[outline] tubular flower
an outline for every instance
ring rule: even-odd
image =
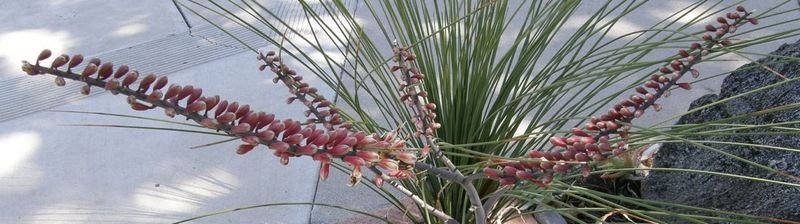
[[[643,86],[635,87],[636,93],[614,105],[608,112],[597,117],[593,117],[581,128],[572,128],[570,137],[554,136],[549,139],[550,144],[556,149],[550,151],[538,150],[533,150],[528,153],[529,160],[520,161],[498,162],[500,171],[490,167],[483,170],[483,174],[489,178],[500,181],[501,185],[508,185],[515,184],[521,181],[529,181],[545,189],[556,175],[565,175],[574,170],[579,170],[585,178],[592,170],[591,165],[603,164],[609,157],[621,155],[628,149],[629,131],[631,127],[627,125],[634,119],[643,116],[647,110],[651,108],[658,113],[663,107],[655,102],[662,97],[668,97],[672,88],[691,89],[689,83],[679,81],[686,73],[690,74],[697,79],[701,73],[692,67],[701,61],[703,57],[713,52],[720,51],[714,47],[720,46],[724,47],[732,44],[730,40],[725,38],[726,34],[736,32],[737,28],[747,23],[757,24],[757,20],[753,18],[746,18],[751,14],[739,6],[736,12],[731,12],[726,15],[727,19],[721,17],[717,18],[718,25],[709,25],[704,28],[707,32],[703,37],[704,43],[692,43],[689,49],[683,49],[679,50],[676,58],[657,70]]]
[[[221,100],[219,96],[204,96],[202,88],[172,84],[164,90],[168,83],[167,78],[150,74],[140,78],[139,73],[123,65],[115,70],[112,63],[107,62],[98,67],[100,60],[93,58],[81,73],[73,73],[70,69],[79,65],[83,60],[81,55],[73,56],[71,62],[68,56],[62,55],[49,67],[39,65],[39,61],[47,59],[52,53],[48,50],[42,50],[35,65],[24,61],[22,68],[28,75],[50,74],[57,77],[57,83],[60,87],[65,78],[86,83],[81,92],[87,94],[91,87],[99,87],[116,94],[123,94],[133,110],[142,111],[158,108],[164,109],[166,115],[172,117],[179,115],[195,122],[206,128],[212,129],[230,136],[241,138],[242,143],[236,150],[236,154],[247,154],[261,145],[267,146],[284,166],[293,157],[307,156],[321,162],[320,178],[324,179],[328,177],[331,158],[337,158],[353,166],[353,172],[350,184],[354,185],[359,182],[363,165],[375,171],[379,167],[390,173],[411,172],[416,161],[416,157],[403,150],[406,146],[404,140],[395,138],[393,134],[382,135],[351,131],[349,126],[344,123],[329,102],[315,95],[312,101],[306,101],[306,96],[311,96],[315,91],[302,83],[300,78],[281,64],[271,64],[282,70],[276,71],[280,79],[295,80],[284,82],[299,89],[294,94],[301,102],[308,102],[313,114],[321,113],[315,108],[327,108],[328,115],[318,117],[325,128],[319,130],[314,122],[305,125],[291,119],[282,120],[276,119],[274,114],[251,110],[249,105],[231,101]],[[70,63],[67,71],[58,70],[60,66]],[[396,179],[408,176],[395,175]]]

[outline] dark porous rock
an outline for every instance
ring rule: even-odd
[[[704,208],[796,221],[800,220],[800,187],[705,174],[684,172],[653,171],[642,183],[642,196],[647,199],[681,204]],[[670,143],[662,146],[655,159],[654,167],[667,168],[682,168],[720,172],[748,176],[793,183],[800,183],[784,175],[773,173],[746,163],[695,145],[684,143]],[[704,108],[681,118],[677,124],[694,124],[714,121],[753,113],[771,108],[800,103],[800,81],[794,81]],[[725,79],[719,95],[707,95],[698,99],[691,104],[692,109],[729,99],[733,96],[780,82],[785,79],[751,62],[736,70]],[[702,143],[723,151],[781,171],[794,176],[800,176],[800,153],[776,149],[769,149],[730,144],[718,144]],[[687,138],[702,141],[731,142],[782,147],[796,150],[800,148],[800,135],[786,134],[786,129],[764,128],[730,131],[737,134],[694,136]],[[800,121],[800,109],[794,108],[775,113],[761,114],[725,122],[739,124],[758,125]],[[770,57],[757,61],[790,79],[800,77],[800,62]],[[785,44],[771,54],[796,57],[800,57],[800,41],[793,44]],[[718,216],[741,220],[741,216],[733,216],[676,208],[668,208],[673,212]],[[691,221],[668,217],[671,223],[683,223]],[[799,123],[785,124],[782,127],[800,128]],[[726,128],[718,126],[704,129],[703,131]],[[757,134],[765,132],[777,132],[772,134]],[[764,222],[769,220],[753,220]]]

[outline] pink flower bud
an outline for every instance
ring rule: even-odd
[[[407,152],[399,152],[395,154],[395,155],[397,159],[407,164],[413,164],[415,163],[417,159],[415,155],[413,153]]]
[[[585,137],[590,136],[582,130],[578,128],[573,128],[571,129],[573,134],[577,136],[580,136]]]
[[[126,88],[138,79],[138,73],[134,72],[129,72],[124,78],[122,82],[122,86]],[[88,69],[88,66],[87,67]]]
[[[301,155],[314,155],[318,151],[316,146],[312,145],[303,145],[305,146],[298,147],[297,151],[296,149],[296,154]]]
[[[750,23],[754,25],[758,25],[759,24],[759,20],[756,18],[749,18],[748,20]]]
[[[90,64],[94,64],[94,65],[99,67],[101,64],[101,60],[97,58],[91,58],[89,61]]]
[[[497,179],[499,178],[499,174],[497,170],[487,167],[483,169],[484,176],[485,175],[491,179]]]
[[[250,132],[251,128],[251,127],[249,124],[245,123],[241,123],[237,125],[232,127],[230,131],[231,133],[236,134],[242,134]]]
[[[706,31],[711,32],[715,32],[717,30],[714,26],[709,24],[710,25],[706,25],[705,27]]]
[[[503,167],[503,172],[507,175],[512,176],[516,175],[517,169],[511,166],[507,166]]]
[[[553,170],[557,173],[565,173],[569,170],[570,166],[567,164],[557,164],[553,166]]]
[[[168,83],[168,79],[167,76],[162,76],[158,78],[153,86],[154,91],[155,90],[159,90],[163,88]]]
[[[213,129],[217,128],[218,124],[214,119],[208,118],[204,118],[198,123],[201,125],[207,128]],[[174,109],[170,110],[165,110],[165,113],[168,113],[168,114],[169,117],[170,113],[173,113],[173,115],[170,117],[174,117],[174,110]],[[169,111],[171,111],[172,112],[167,112]],[[169,109],[171,109],[170,107]]]
[[[321,134],[320,136],[314,139],[311,143],[312,144],[319,146],[325,146],[329,140],[330,138],[331,137],[327,134]]]
[[[326,152],[334,156],[341,156],[346,154],[350,152],[352,148],[346,145],[337,145],[332,148],[328,149]]]
[[[260,140],[265,141],[270,141],[274,140],[275,136],[275,134],[274,132],[269,130],[264,130],[266,131],[261,131],[257,133],[256,134],[256,135]]]
[[[235,114],[234,114],[230,112],[227,112],[220,115],[215,118],[216,119],[218,123],[223,124],[229,123],[235,119]]]
[[[148,94],[146,101],[151,102],[151,103],[156,102],[162,99],[163,95],[161,91],[159,90],[155,90]]]
[[[529,150],[528,156],[531,158],[538,159],[543,157],[544,155],[541,151],[537,150],[531,150],[530,152]]]
[[[242,155],[243,155],[249,152],[255,148],[256,146],[257,145],[249,144],[241,144],[238,148],[236,152],[237,154]]]
[[[390,159],[381,159],[376,165],[388,171],[397,171],[399,167],[397,161]]]
[[[250,112],[250,106],[247,104],[240,106],[236,111],[236,117],[239,118],[243,116],[245,114],[249,112]]]
[[[284,142],[276,142],[269,145],[269,148],[276,151],[277,152],[285,152],[289,150],[290,146],[290,145]]]
[[[193,88],[187,99],[187,103],[192,103],[194,102],[202,96],[202,92],[203,92],[202,88]],[[238,115],[237,118],[239,117]]]
[[[555,163],[549,162],[543,162],[541,163],[540,164],[540,168],[544,170],[551,170],[553,168],[554,164]]]
[[[241,138],[241,140],[247,144],[254,145],[255,145],[259,144],[259,140],[257,136],[253,135],[249,135]]]
[[[589,157],[584,153],[578,153],[575,155],[575,159],[578,161],[583,162],[587,162],[589,159]]]
[[[328,162],[322,162],[322,164],[320,170],[320,179],[325,180],[326,180],[329,175],[330,165],[330,163]]]
[[[289,144],[295,145],[293,144],[299,144],[303,139],[303,138],[302,134],[291,134],[293,135],[285,136],[283,140],[283,141]]]
[[[502,186],[508,185],[512,185],[516,183],[516,179],[512,178],[501,178],[500,181],[500,185],[504,185]]]
[[[285,166],[288,165],[289,161],[289,158],[292,154],[285,152],[276,151],[274,154],[279,157],[280,157],[280,163]]]
[[[182,87],[180,85],[172,84],[167,90],[165,94],[164,95],[164,99],[169,99],[175,97],[182,91]]]
[[[437,107],[436,104],[432,103],[428,103],[427,105],[426,103],[426,108],[429,110],[434,111],[432,110],[436,110]]]
[[[93,64],[88,64],[84,69],[81,74],[81,78],[85,80],[96,72],[98,68]]]
[[[555,146],[558,147],[566,147],[567,143],[565,142],[565,138],[561,137],[558,137],[554,136],[550,138],[550,143]]]
[[[135,102],[130,104],[132,109],[138,111],[143,111],[151,109],[149,106],[143,104],[138,102]]]
[[[191,95],[194,90],[194,87],[191,85],[185,85],[181,90],[176,96],[178,100],[182,100],[188,96]]]
[[[206,109],[206,106],[205,102],[201,101],[196,101],[196,102],[189,104],[186,108],[186,112],[188,113],[192,113],[201,111]]]
[[[378,152],[361,150],[356,152],[356,156],[358,156],[368,162],[376,162],[380,161],[380,155],[377,153]]]

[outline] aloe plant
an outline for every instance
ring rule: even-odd
[[[225,2],[183,0],[175,2],[227,33],[233,34],[208,15],[218,15],[264,39],[275,51],[263,52],[245,42],[240,42],[258,56],[262,69],[275,75],[275,81],[289,89],[289,103],[296,102],[308,108],[306,121],[284,120],[214,96],[203,95],[202,89],[189,86],[167,85],[166,77],[140,76],[126,67],[91,60],[81,73],[70,70],[83,62],[82,56],[56,56],[50,67],[39,64],[53,53],[44,50],[33,64],[25,62],[22,69],[32,75],[45,74],[57,75],[56,84],[63,85],[65,78],[86,82],[85,94],[94,86],[127,96],[134,110],[164,109],[168,116],[182,115],[217,133],[243,140],[236,153],[245,154],[264,144],[285,164],[293,157],[308,156],[322,163],[320,174],[325,179],[331,166],[350,170],[350,185],[358,184],[364,175],[373,181],[363,181],[401,211],[413,210],[380,187],[386,182],[414,201],[419,214],[405,212],[409,221],[417,223],[474,223],[503,222],[522,213],[555,212],[576,223],[609,221],[602,214],[622,214],[638,221],[659,222],[664,214],[689,222],[721,221],[742,222],[786,220],[684,206],[710,215],[681,214],[663,207],[675,205],[597,191],[580,185],[577,180],[597,174],[621,179],[629,171],[645,169],[718,175],[799,187],[797,176],[736,156],[688,138],[708,126],[732,121],[675,126],[665,125],[675,117],[651,126],[637,125],[635,119],[670,106],[656,103],[673,91],[690,90],[693,83],[724,74],[694,69],[695,64],[714,61],[727,54],[758,55],[743,48],[798,35],[799,27],[744,40],[741,35],[764,29],[759,20],[798,10],[789,8],[785,0],[762,12],[752,12],[737,4],[721,6],[722,10],[700,6],[719,6],[721,2],[699,1],[686,6],[647,29],[610,38],[614,25],[646,2],[607,2],[585,20],[568,38],[561,31],[579,7],[581,1],[365,1],[363,5],[377,28],[366,31],[353,11],[340,1],[300,2],[309,24],[316,24],[308,36],[258,1]],[[694,144],[795,181],[787,182],[707,171],[660,168],[639,168],[639,147],[676,141]],[[303,80],[302,75],[319,77],[336,96],[324,96]],[[647,58],[654,52],[666,49],[675,52],[671,57],[654,60]],[[691,26],[710,19],[715,21],[703,30],[693,30]],[[300,63],[306,75],[286,65],[287,59]],[[764,111],[764,113],[795,109],[796,104]],[[759,91],[797,80],[784,78],[780,83],[755,90]],[[770,21],[779,25],[793,21]],[[621,89],[619,83],[632,83]]]

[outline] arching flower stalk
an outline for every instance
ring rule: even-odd
[[[644,85],[635,88],[636,93],[616,104],[600,117],[593,117],[581,128],[573,128],[569,137],[554,136],[549,139],[550,144],[556,149],[547,151],[541,149],[529,151],[527,160],[517,161],[499,162],[499,170],[491,167],[484,168],[484,174],[491,179],[499,180],[502,185],[511,185],[523,181],[528,181],[544,188],[548,187],[555,175],[565,175],[578,168],[585,178],[592,170],[592,164],[602,163],[608,159],[612,159],[626,151],[628,147],[627,142],[629,138],[630,123],[633,119],[641,117],[649,108],[657,112],[663,107],[655,102],[662,97],[669,97],[671,88],[676,87],[688,90],[692,88],[688,82],[680,82],[686,73],[698,79],[700,72],[692,67],[703,60],[702,58],[717,50],[718,45],[723,47],[731,45],[731,40],[724,38],[726,34],[733,33],[745,23],[758,24],[758,19],[747,17],[751,14],[740,5],[735,12],[728,12],[725,17],[717,17],[718,26],[710,25],[705,27],[707,32],[702,37],[705,43],[692,43],[689,48],[679,50],[677,56],[667,65],[659,69]]]
[[[24,61],[22,68],[28,75],[50,74],[62,79],[69,79],[86,83],[81,92],[87,95],[92,87],[104,88],[114,94],[125,95],[132,109],[140,111],[162,108],[168,117],[183,116],[207,128],[222,132],[230,136],[241,138],[242,142],[235,153],[246,154],[260,145],[268,146],[285,166],[292,157],[308,156],[321,163],[320,177],[324,180],[328,176],[331,159],[339,159],[355,168],[351,176],[350,186],[360,182],[362,166],[385,172],[394,178],[405,178],[414,166],[397,164],[413,164],[417,161],[413,152],[405,151],[405,141],[392,135],[369,134],[364,132],[354,132],[340,122],[335,114],[321,117],[327,121],[323,124],[327,128],[319,128],[313,123],[304,126],[298,121],[290,119],[280,120],[275,118],[274,114],[251,110],[249,105],[223,100],[218,96],[204,96],[202,88],[172,84],[167,88],[168,81],[167,77],[150,74],[140,78],[139,72],[124,65],[115,69],[111,62],[102,63],[99,59],[92,59],[80,74],[74,73],[70,70],[79,65],[81,60],[79,55],[73,56],[71,62],[66,55],[59,56],[50,67],[39,66],[39,61],[49,58],[51,52],[44,49],[34,65]],[[318,108],[324,107],[324,99],[310,104]],[[58,70],[69,61],[69,71]],[[298,91],[298,97],[305,97],[306,91]]]
[[[329,101],[323,96],[317,93],[318,89],[309,85],[308,83],[303,81],[303,76],[297,74],[297,72],[286,65],[274,51],[269,51],[265,54],[259,52],[257,59],[265,63],[258,68],[262,71],[268,68],[277,76],[272,79],[274,83],[282,82],[289,90],[292,96],[287,99],[287,103],[300,102],[309,109],[305,111],[305,116],[308,117],[307,123],[317,123],[322,124],[327,130],[333,130],[338,127],[352,129],[352,123],[346,122],[342,119],[338,109]]]

